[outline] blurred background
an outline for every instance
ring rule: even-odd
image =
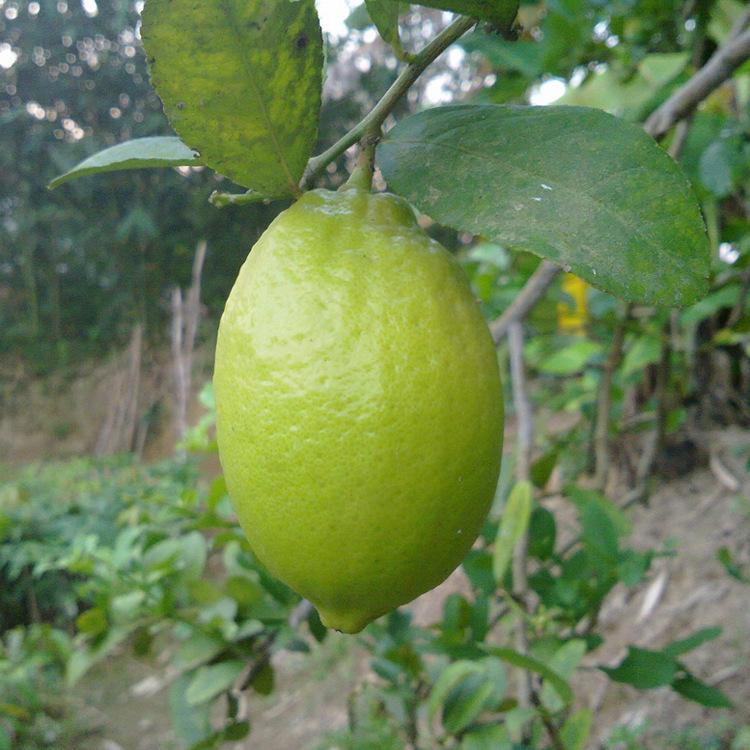
[[[391,700],[418,706],[429,690],[420,671],[395,679],[387,660],[404,670],[404,655],[388,656],[386,642],[420,653],[414,644],[438,622],[445,631],[457,600],[474,606],[483,587],[479,562],[414,604],[410,627],[393,621],[358,641],[305,624],[303,637],[287,624],[297,600],[256,567],[236,533],[214,453],[210,380],[216,330],[225,299],[249,248],[286,204],[278,202],[215,209],[207,201],[212,190],[240,190],[203,167],[124,172],[79,179],[50,192],[48,182],[93,152],[131,138],[172,133],[149,81],[140,36],[141,0],[0,0],[0,748],[136,750],[222,746],[269,748],[399,748],[420,746]],[[750,279],[750,67],[746,62],[692,116],[679,157],[701,202],[713,250],[712,288],[708,297],[681,312],[628,305],[565,274],[527,320],[525,354],[536,415],[539,485],[562,532],[568,519],[561,489],[568,481],[594,474],[596,417],[603,377],[610,379],[611,468],[597,489],[614,498],[639,488],[639,502],[626,523],[634,549],[653,551],[640,575],[615,578],[597,620],[608,646],[579,677],[580,702],[596,712],[588,748],[750,748],[750,431],[750,324],[746,304]],[[426,72],[385,125],[423,107],[458,101],[597,107],[639,123],[710,58],[748,13],[739,0],[551,0],[520,4],[518,42],[478,29],[457,43]],[[357,0],[318,1],[328,48],[318,152],[332,144],[361,119],[396,78],[401,65]],[[645,694],[600,680],[592,665],[623,655],[625,643],[660,644],[703,626],[722,626],[724,634],[694,664],[732,697],[735,709],[712,711],[663,691]],[[421,225],[458,255],[489,321],[501,315],[538,265],[537,259],[420,219]],[[199,700],[189,689],[197,668],[261,654],[254,692],[233,709],[226,674]],[[404,4],[400,36],[406,50],[418,49],[450,21],[452,14]],[[243,740],[240,729],[199,746],[224,708],[212,701],[223,696],[236,717],[251,716],[252,732]],[[355,155],[348,151],[319,181],[332,188],[344,181]],[[512,479],[509,457],[495,508],[501,508]],[[643,470],[644,440],[659,445]],[[203,634],[203,654],[184,651]],[[441,747],[463,747],[460,731]],[[513,451],[514,419],[511,413],[507,451]],[[508,354],[504,343],[498,353],[506,371]],[[485,536],[497,530],[497,511]]]

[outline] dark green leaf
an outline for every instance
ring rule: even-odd
[[[483,593],[488,595],[493,593],[495,589],[495,582],[492,570],[492,556],[487,552],[483,550],[471,550],[463,562],[463,568],[473,587]]]
[[[678,166],[642,129],[594,109],[579,107],[520,107],[485,105],[459,105],[431,109],[406,118],[389,133],[379,147],[379,163],[390,186],[435,220],[458,229],[482,235],[507,247],[529,250],[564,265],[590,283],[623,298],[672,305],[685,305],[700,297],[707,290],[710,250],[699,208],[688,181]]]
[[[613,681],[629,684],[640,690],[651,689],[671,684],[675,678],[679,668],[677,661],[671,655],[661,652],[646,650],[631,646],[625,659],[615,668],[600,667]]]
[[[70,180],[87,175],[131,169],[185,166],[198,166],[202,164],[195,151],[189,148],[177,138],[171,137],[150,137],[131,140],[103,150],[87,158],[70,170],[51,181],[48,187],[53,189]]]
[[[398,17],[401,10],[401,3],[390,0],[365,0],[365,5],[370,16],[378,31],[384,40],[400,53],[402,50],[399,35]]]
[[[688,637],[671,643],[663,649],[663,653],[667,654],[673,657],[677,657],[694,649],[709,641],[714,639],[720,636],[722,632],[722,627],[712,627],[702,629]]]
[[[453,693],[446,702],[443,714],[443,725],[447,731],[453,734],[459,733],[475,720],[483,711],[488,700],[493,696],[493,686],[479,675],[464,681]]]
[[[544,507],[536,507],[532,513],[529,525],[529,543],[528,554],[540,560],[548,560],[554,551],[556,539],[556,523],[554,515]]]
[[[266,663],[251,683],[254,690],[261,695],[268,695],[273,692],[275,684],[275,674],[273,668],[270,663]]]
[[[197,3],[190,0],[148,0],[143,15],[143,40],[148,54],[151,76],[171,123],[183,140],[198,151],[202,162],[240,184],[271,198],[294,194],[316,139],[321,96],[323,55],[322,36],[313,0],[280,3],[269,0],[226,0],[220,3]]]
[[[735,561],[730,550],[726,547],[721,547],[717,553],[717,559],[722,564],[729,575],[739,581],[745,583],[750,583],[750,576],[745,575],[742,569]]]
[[[460,750],[512,750],[513,744],[507,730],[504,726],[493,724],[474,728],[469,732],[463,735]]]
[[[676,679],[672,684],[672,689],[688,699],[707,707],[714,708],[732,708],[733,705],[727,696],[721,691],[700,681],[688,674],[687,676]]]
[[[547,452],[535,461],[533,463],[530,470],[530,479],[537,488],[542,489],[545,487],[557,463],[559,452],[556,448]]]

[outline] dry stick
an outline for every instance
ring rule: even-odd
[[[517,422],[518,459],[516,470],[518,481],[528,481],[530,475],[531,455],[533,444],[533,413],[526,386],[526,376],[523,357],[524,336],[522,323],[517,320],[511,323],[508,330],[508,339],[513,398]],[[517,600],[524,604],[528,591],[527,568],[528,535],[524,534],[515,547],[513,554],[513,569],[514,595]],[[531,704],[533,687],[530,673],[523,670],[519,672],[518,693],[519,707],[528,708]],[[521,614],[516,630],[516,649],[523,654],[528,653],[529,646],[525,619]]]
[[[651,114],[644,126],[647,133],[658,139],[663,136],[679,121],[683,119],[694,110],[697,105],[732,75],[732,73],[750,57],[750,29],[730,37],[726,43],[720,47],[702,68],[684,85]]]
[[[562,271],[561,267],[549,261],[543,260],[511,304],[504,313],[490,324],[490,330],[496,344],[500,342],[508,332],[510,325],[514,322],[524,319],[546,292],[552,283]]]
[[[595,466],[595,485],[601,492],[605,489],[609,472],[610,456],[609,434],[613,376],[622,358],[625,330],[631,307],[629,304],[623,316],[619,321],[615,329],[611,346],[603,371],[597,394],[596,416],[594,440]]]

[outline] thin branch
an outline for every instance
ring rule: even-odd
[[[300,187],[304,190],[309,186],[316,175],[369,132],[380,127],[402,97],[430,64],[451,45],[475,25],[476,21],[467,17],[459,17],[441,32],[417,54],[371,111],[351,130],[326,151],[310,160],[300,183]]]
[[[533,446],[533,412],[527,389],[523,352],[524,336],[522,323],[516,319],[509,325],[508,338],[510,363],[514,406],[517,420],[518,457],[516,469],[518,481],[528,481],[530,475],[531,457]],[[513,579],[514,597],[525,609],[528,590],[527,569],[528,535],[524,534],[516,545],[513,554]],[[527,707],[531,705],[533,684],[530,672],[523,670],[519,672],[518,693],[519,707]],[[519,652],[524,654],[528,653],[529,645],[525,619],[522,615],[518,620],[516,628],[516,647]]]
[[[734,71],[750,57],[750,30],[746,30],[735,36],[731,36],[725,44],[720,47],[702,68],[650,115],[644,126],[647,133],[657,139],[663,136],[678,122],[688,115],[713,91],[731,76]]]
[[[523,320],[544,295],[563,269],[550,261],[544,260],[539,266],[513,301],[503,314],[490,324],[490,330],[496,344],[500,342],[508,332],[510,325],[514,322]]]
[[[249,687],[262,671],[270,663],[272,647],[280,632],[278,629],[270,632],[260,644],[255,655],[256,657],[247,667],[236,681],[234,691],[240,693]],[[289,627],[295,630],[309,617],[313,610],[312,604],[303,598],[295,607],[290,614],[287,621]]]
[[[623,317],[619,320],[615,329],[611,346],[602,374],[597,395],[596,417],[594,439],[595,467],[595,485],[600,491],[605,489],[609,472],[610,458],[610,444],[609,437],[612,391],[612,385],[614,374],[622,358],[625,330],[630,311],[629,304]]]

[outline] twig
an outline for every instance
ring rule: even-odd
[[[532,691],[532,701],[540,717],[551,742],[553,750],[566,750],[566,746],[561,737],[560,732],[552,717],[542,703],[536,691]]]
[[[269,633],[264,640],[260,643],[256,653],[256,659],[252,661],[235,682],[235,692],[240,693],[249,687],[270,661],[272,647],[278,637],[279,629]],[[313,610],[312,604],[308,601],[303,599],[297,604],[288,617],[287,623],[294,631],[309,617]]]
[[[561,267],[549,261],[543,260],[511,304],[502,315],[490,324],[490,328],[495,344],[499,343],[508,332],[511,323],[524,319],[546,292],[553,282],[562,271]]]
[[[750,292],[750,267],[744,269],[741,275],[742,280],[742,284],[739,296],[728,317],[725,326],[727,328],[732,328],[741,320],[745,313],[748,296]]]
[[[467,17],[459,17],[441,32],[417,54],[371,111],[353,128],[332,146],[321,154],[310,159],[299,186],[304,190],[309,186],[316,175],[358,141],[368,132],[380,127],[401,98],[429,65],[448,47],[475,25],[476,21]]]
[[[523,357],[524,336],[522,323],[516,319],[509,325],[508,338],[513,397],[517,422],[518,457],[516,468],[518,481],[528,481],[530,475],[531,457],[533,445],[533,413],[526,386],[526,376]],[[525,532],[513,550],[513,579],[514,597],[525,609],[528,590],[527,569],[528,536]],[[519,672],[518,689],[518,701],[520,708],[531,706],[532,688],[532,681],[530,672],[523,670]],[[529,646],[525,619],[522,615],[518,620],[516,628],[516,649],[523,654],[528,653]]]
[[[653,137],[658,139],[664,135],[679,121],[683,119],[689,114],[714,90],[730,77],[734,71],[750,57],[750,29],[730,37],[725,44],[720,47],[702,68],[650,115],[643,128]]]
[[[598,389],[594,441],[595,463],[595,484],[597,488],[603,491],[606,486],[610,462],[610,451],[609,438],[612,385],[613,377],[622,357],[626,324],[630,313],[630,305],[628,305],[625,313],[616,326],[609,354],[604,367]]]

